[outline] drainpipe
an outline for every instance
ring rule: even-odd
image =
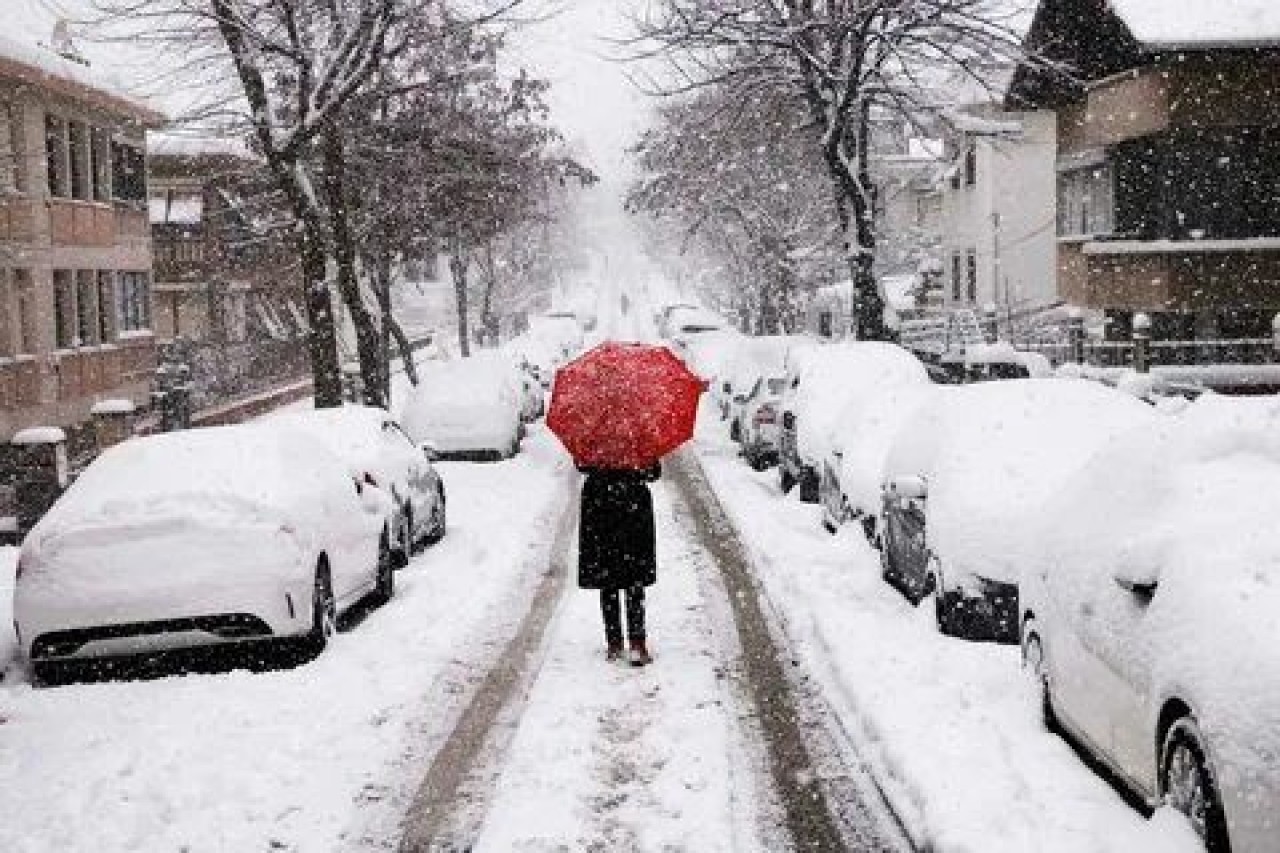
[[[1136,313],[1133,318],[1133,325],[1132,338],[1134,346],[1134,369],[1140,374],[1146,374],[1150,372],[1150,341],[1151,319],[1146,313]]]

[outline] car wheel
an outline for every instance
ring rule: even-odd
[[[390,543],[388,531],[384,531],[380,538],[377,558],[375,586],[373,597],[374,603],[379,606],[390,601],[394,595],[395,577],[395,560],[394,551]]]
[[[779,469],[779,483],[781,491],[785,494],[789,494],[797,482],[784,463]]]
[[[322,556],[318,564],[314,581],[313,594],[313,626],[307,637],[307,648],[317,654],[324,650],[337,629],[337,609],[328,562],[326,558]]]
[[[1023,630],[1022,653],[1022,664],[1029,677],[1033,679],[1038,693],[1040,710],[1045,728],[1052,732],[1057,730],[1056,716],[1053,710],[1048,671],[1042,642],[1033,622],[1028,621]]]
[[[400,530],[397,540],[397,545],[392,552],[392,565],[394,569],[401,569],[407,566],[415,550],[414,518],[411,504],[406,502],[399,515],[400,523]]]
[[[447,515],[445,494],[443,485],[438,486],[436,502],[432,510],[431,523],[425,538],[425,544],[433,545],[439,542],[445,535],[447,523],[446,519]]]
[[[1165,737],[1161,768],[1161,789],[1163,803],[1183,814],[1204,843],[1208,853],[1228,853],[1230,846],[1224,811],[1217,787],[1206,760],[1201,732],[1192,718],[1184,717],[1174,724]]]
[[[803,467],[799,481],[800,493],[800,500],[805,503],[818,503],[820,496],[820,479],[817,472],[808,467]]]
[[[740,442],[742,439],[742,434],[739,422],[736,419],[731,422],[729,434],[731,440],[735,442]]]

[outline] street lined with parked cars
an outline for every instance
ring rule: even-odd
[[[1045,722],[1110,771],[1106,779],[1150,805],[1179,811],[1210,851],[1274,851],[1277,836],[1274,804],[1280,801],[1280,692],[1280,657],[1269,614],[1280,605],[1280,538],[1274,533],[1272,496],[1280,479],[1280,404],[1273,397],[1245,400],[1208,395],[1183,406],[1153,406],[1143,398],[1063,370],[1061,377],[1002,345],[985,345],[969,359],[961,386],[933,382],[915,356],[891,345],[813,343],[791,349],[781,395],[760,394],[760,403],[781,413],[777,451],[756,443],[751,389],[725,432],[751,467],[760,470],[779,455],[778,497],[800,483],[800,501],[820,497],[822,524],[833,532],[849,522],[879,555],[883,579],[919,609],[927,605],[940,633],[960,640],[1020,644],[1025,670],[1040,690]]]

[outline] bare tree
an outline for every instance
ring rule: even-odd
[[[667,95],[714,85],[727,86],[745,95],[765,88],[785,92],[805,107],[815,128],[812,151],[827,172],[834,191],[836,221],[842,233],[855,290],[854,331],[859,338],[889,338],[873,267],[877,241],[874,188],[870,170],[873,118],[877,111],[891,112],[911,121],[933,107],[931,76],[942,71],[968,73],[981,81],[983,69],[994,59],[1016,55],[1019,40],[1009,2],[1002,0],[665,0],[656,0],[637,21],[637,38],[630,43],[637,58],[666,57],[668,66],[652,86]]]

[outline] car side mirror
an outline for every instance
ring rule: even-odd
[[[1116,570],[1113,576],[1115,583],[1127,592],[1143,600],[1151,600],[1159,586],[1160,580],[1158,568],[1140,568],[1127,566]]]
[[[888,496],[901,500],[922,500],[926,498],[928,492],[927,483],[924,477],[917,475],[900,475],[889,480],[885,485],[885,491]]]

